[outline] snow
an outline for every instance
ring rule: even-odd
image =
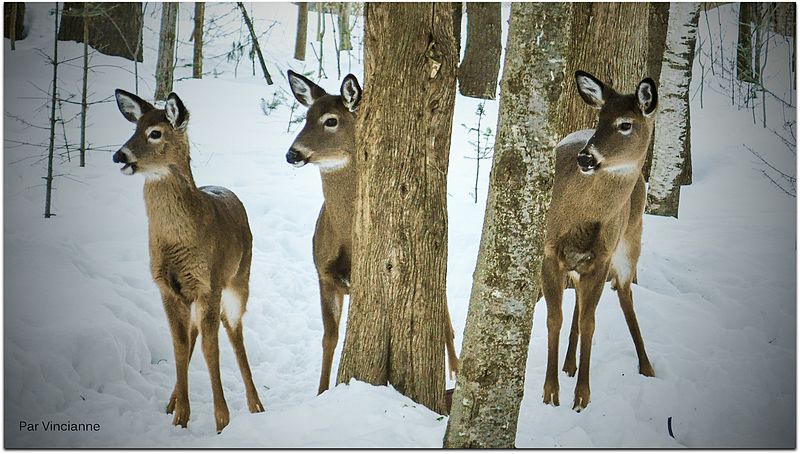
[[[322,197],[318,171],[309,166],[294,170],[283,157],[301,125],[289,123],[291,99],[284,70],[308,71],[316,68],[310,48],[306,65],[291,59],[297,6],[277,3],[252,5],[256,28],[270,31],[261,42],[275,85],[267,88],[257,68],[253,77],[246,54],[238,69],[224,57],[241,26],[231,4],[207,4],[206,18],[217,17],[206,51],[205,69],[216,73],[201,80],[188,79],[191,45],[181,43],[175,89],[192,114],[188,128],[196,182],[230,187],[245,204],[255,239],[250,302],[242,321],[254,380],[267,412],[250,415],[232,349],[221,335],[221,373],[232,421],[220,436],[215,434],[210,382],[204,361],[196,354],[189,371],[191,417],[188,429],[174,428],[164,409],[175,379],[172,346],[158,292],[150,276],[141,176],[122,176],[110,156],[131,135],[132,128],[112,102],[91,106],[89,141],[108,150],[89,152],[86,169],[78,167],[74,148],[71,162],[57,158],[52,219],[43,219],[44,148],[15,142],[42,143],[47,132],[21,124],[15,116],[37,125],[47,125],[46,92],[51,71],[37,50],[52,46],[52,4],[27,3],[31,34],[12,53],[4,39],[5,373],[5,447],[440,447],[448,420],[388,388],[353,381],[316,397],[322,333],[317,282],[311,254],[311,238]],[[645,216],[643,246],[634,297],[645,344],[657,375],[651,379],[638,375],[636,355],[614,293],[607,286],[598,309],[591,370],[592,402],[580,415],[570,409],[575,379],[560,375],[561,407],[542,404],[546,343],[546,304],[537,304],[517,436],[518,447],[795,447],[796,283],[795,203],[761,175],[762,165],[743,147],[744,143],[794,174],[795,158],[771,132],[754,123],[750,112],[732,109],[729,97],[706,67],[704,109],[699,107],[699,77],[692,80],[692,125],[694,184],[682,189],[680,219]],[[462,338],[484,210],[488,172],[481,174],[479,204],[472,203],[474,161],[463,123],[473,125],[477,100],[457,97],[448,187],[449,232],[448,297],[459,349]],[[95,53],[90,83],[92,101],[112,96],[114,88],[135,90],[131,63]],[[140,95],[151,98],[160,6],[148,3]],[[786,47],[780,36],[770,48],[769,82],[775,91],[788,86]],[[100,422],[99,432],[27,432],[19,422]],[[319,84],[334,93],[339,87],[329,26],[324,53],[327,75]],[[362,82],[358,25],[353,32],[354,53],[342,56],[342,76],[352,71]],[[736,6],[720,8],[728,55],[735,44]],[[80,93],[80,67],[72,63],[58,69],[65,92]],[[192,29],[190,8],[181,8],[179,35],[185,42]],[[64,59],[78,57],[83,46],[69,42],[58,45]],[[287,100],[266,117],[261,111],[260,98]],[[564,318],[570,321],[575,292],[565,291]],[[496,123],[497,102],[486,102],[487,124]],[[65,126],[72,143],[78,139],[77,121]],[[701,15],[698,41],[710,33]],[[65,117],[77,111],[74,105],[64,104]],[[337,371],[344,327],[333,365]],[[776,106],[770,103],[768,114],[777,121]],[[720,36],[713,16],[711,35]],[[312,12],[309,37],[316,31]],[[671,416],[674,439],[666,430]]]

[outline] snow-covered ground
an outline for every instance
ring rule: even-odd
[[[283,157],[300,125],[289,125],[291,99],[284,70],[308,71],[317,67],[310,44],[305,65],[292,59],[296,5],[255,3],[253,14],[260,31],[272,27],[261,43],[276,85],[268,87],[245,55],[234,78],[234,65],[223,56],[243,31],[231,4],[208,4],[206,18],[218,17],[206,49],[206,70],[215,72],[201,80],[188,79],[192,45],[180,43],[175,89],[191,112],[189,131],[196,182],[230,187],[244,201],[255,238],[249,310],[244,319],[246,344],[265,414],[248,414],[240,376],[229,343],[221,336],[221,371],[232,422],[220,436],[215,433],[209,378],[204,361],[196,356],[190,367],[191,422],[188,429],[173,428],[164,408],[175,380],[171,343],[158,292],[149,275],[146,219],[141,191],[143,178],[122,176],[109,151],[91,151],[86,168],[79,168],[73,147],[70,162],[57,157],[52,219],[43,220],[45,148],[13,142],[44,143],[46,131],[20,124],[13,116],[46,127],[49,108],[43,108],[51,70],[36,49],[52,50],[52,4],[28,3],[30,34],[13,53],[4,39],[4,400],[5,447],[440,447],[447,420],[392,390],[354,382],[316,396],[322,333],[316,276],[311,257],[311,237],[322,196],[317,172],[311,168],[292,169]],[[519,447],[720,447],[794,447],[796,390],[795,201],[778,190],[761,174],[762,165],[743,147],[745,143],[794,174],[795,158],[771,132],[753,123],[751,111],[736,111],[707,67],[702,110],[698,94],[692,100],[693,185],[682,188],[680,220],[646,216],[638,285],[634,289],[637,312],[656,379],[637,375],[635,352],[613,292],[607,289],[599,307],[592,361],[592,405],[578,415],[567,405],[552,407],[541,403],[546,347],[545,304],[537,305],[517,440]],[[448,188],[449,219],[448,298],[460,347],[483,216],[489,172],[482,173],[477,204],[473,203],[474,161],[463,158],[474,153],[462,123],[473,126],[478,100],[457,97]],[[95,53],[90,83],[91,100],[105,99],[116,88],[135,89],[131,62]],[[130,137],[132,127],[109,101],[90,108],[90,144],[113,150]],[[152,98],[160,5],[148,4],[139,90],[145,98]],[[789,83],[786,48],[778,38],[769,50],[769,87],[783,93]],[[20,421],[101,423],[99,433],[20,431]],[[339,88],[328,16],[323,87],[333,92]],[[61,93],[80,93],[80,60],[59,67]],[[720,8],[727,54],[734,48],[737,6]],[[351,71],[362,79],[358,25],[354,31],[354,53],[342,55],[342,76]],[[192,29],[190,8],[182,4],[179,37],[186,42]],[[62,59],[79,57],[83,46],[67,41],[58,47]],[[287,100],[266,117],[259,102],[277,96]],[[562,402],[570,402],[575,379],[561,375]],[[496,126],[497,102],[487,102],[485,125]],[[566,291],[564,320],[570,320],[575,293]],[[70,142],[78,142],[77,121],[65,126]],[[710,36],[703,17],[697,37]],[[75,106],[64,104],[64,116],[73,115]],[[711,34],[718,37],[715,11]],[[674,438],[667,431],[667,418],[671,418]],[[771,102],[768,115],[780,110]],[[316,29],[312,13],[310,35]]]

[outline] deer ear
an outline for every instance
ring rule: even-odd
[[[649,117],[656,111],[658,100],[657,89],[654,81],[650,78],[646,78],[640,82],[637,88],[636,95],[638,104],[644,116]]]
[[[344,79],[341,86],[341,93],[342,101],[346,108],[351,112],[355,111],[361,99],[362,91],[357,79],[354,75],[348,74]]]
[[[600,109],[605,103],[605,88],[602,82],[590,74],[583,71],[578,70],[575,74],[576,85],[580,95],[585,102],[596,109]]]
[[[305,77],[290,70],[287,70],[287,75],[292,92],[297,100],[306,107],[310,107],[316,100],[326,94],[325,90],[320,87]]]
[[[174,128],[181,130],[185,129],[188,124],[189,114],[180,98],[173,92],[168,95],[164,110],[167,118]]]
[[[125,118],[130,122],[135,123],[146,113],[154,109],[154,106],[135,95],[126,91],[119,89],[115,89],[115,96],[118,108]]]

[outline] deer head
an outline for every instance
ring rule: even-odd
[[[598,171],[605,171],[615,173],[629,173],[641,169],[649,146],[658,100],[657,89],[653,80],[647,77],[639,83],[635,94],[621,95],[589,73],[578,71],[574,74],[580,97],[593,108],[600,110],[597,124],[594,134],[577,156],[577,164],[583,174],[592,174]]]
[[[150,178],[157,178],[167,174],[174,169],[188,168],[189,158],[189,149],[186,131],[189,118],[189,114],[180,98],[174,93],[169,94],[164,109],[156,109],[153,105],[133,94],[117,88],[115,94],[118,107],[123,116],[137,126],[133,135],[113,156],[113,162],[125,164],[120,170],[125,175],[141,173]]]
[[[305,125],[295,139],[286,155],[287,162],[297,167],[310,163],[316,164],[323,172],[333,171],[344,167],[350,162],[355,146],[355,111],[361,99],[362,90],[355,76],[349,74],[343,79],[339,95],[330,95],[323,89],[305,77],[290,70],[287,73],[293,95],[298,101],[308,108]]]

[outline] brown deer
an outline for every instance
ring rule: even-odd
[[[339,95],[332,95],[305,77],[290,70],[287,74],[293,94],[298,101],[308,108],[305,125],[295,139],[286,155],[287,162],[299,168],[308,163],[316,164],[320,170],[324,200],[317,222],[313,238],[313,254],[315,266],[318,273],[324,334],[322,342],[323,352],[321,372],[318,394],[328,390],[334,351],[338,341],[339,326],[344,296],[349,294],[352,251],[352,228],[354,216],[357,178],[353,164],[356,145],[355,136],[356,109],[361,98],[362,90],[355,76],[349,74],[343,79]],[[457,372],[458,362],[453,341],[454,334],[448,313],[448,333],[446,345],[451,376]]]
[[[645,185],[641,172],[652,134],[657,103],[657,89],[652,79],[646,78],[639,83],[635,94],[621,95],[588,73],[578,70],[575,74],[578,91],[585,102],[600,112],[596,129],[572,133],[557,145],[553,194],[547,220],[544,257],[542,269],[542,288],[547,304],[548,348],[547,368],[544,386],[544,403],[559,405],[559,388],[557,371],[559,334],[562,323],[561,309],[564,284],[568,275],[575,287],[577,298],[566,357],[563,369],[570,377],[576,373],[576,348],[580,339],[580,364],[573,405],[574,410],[580,411],[590,403],[589,373],[592,339],[595,327],[595,311],[607,278],[611,278],[611,287],[615,289],[638,355],[640,374],[654,377],[654,371],[648,359],[634,310],[631,288],[641,247],[642,219],[645,202]]]
[[[197,187],[192,176],[187,131],[189,113],[176,93],[169,94],[164,110],[159,109],[135,95],[118,89],[115,93],[118,106],[124,117],[137,125],[134,134],[113,156],[113,162],[125,164],[120,171],[126,175],[141,174],[145,176],[144,196],[149,224],[149,246],[152,276],[160,291],[173,341],[177,377],[175,386],[166,409],[167,413],[174,413],[173,424],[186,427],[190,416],[188,393],[188,366],[198,333],[202,334],[202,349],[209,371],[213,394],[216,429],[219,433],[229,423],[229,411],[225,400],[220,376],[218,334],[221,319],[231,341],[244,382],[249,410],[254,413],[264,411],[253,382],[243,340],[242,316],[245,312],[249,293],[249,278],[252,254],[252,237],[245,208],[235,194],[226,188],[214,186]]]

